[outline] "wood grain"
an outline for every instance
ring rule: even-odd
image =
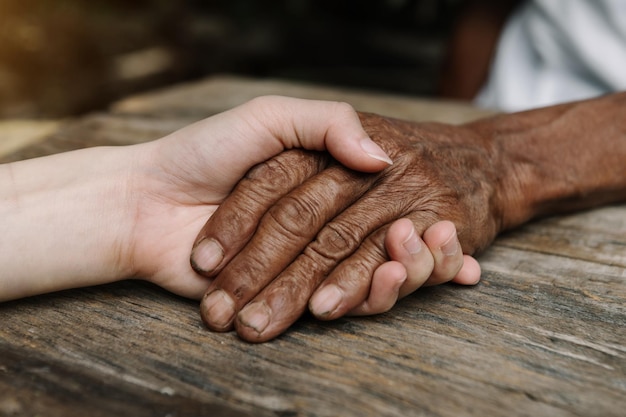
[[[12,153],[25,146],[43,141],[48,136],[56,130],[60,124],[60,121],[47,120],[43,121],[39,120],[0,120],[0,156],[7,155]]]
[[[65,415],[349,416],[623,416],[626,401],[626,205],[616,205],[571,215],[544,219],[503,235],[480,258],[484,278],[478,286],[469,288],[450,285],[425,289],[401,301],[391,312],[376,317],[343,319],[327,323],[304,317],[285,335],[267,344],[253,345],[242,342],[233,334],[212,334],[201,325],[197,304],[138,281],[58,293],[0,304],[0,415]],[[136,99],[154,102],[152,110],[130,112],[121,104],[114,113],[93,115],[68,124],[46,142],[28,147],[6,159],[30,157],[85,146],[134,143],[159,137],[212,110],[231,104],[218,98],[232,94],[240,98],[250,93],[250,83],[242,82],[239,89],[229,80],[222,93],[205,106],[187,103],[171,104],[169,92],[158,93]],[[383,106],[373,95],[370,104]]]

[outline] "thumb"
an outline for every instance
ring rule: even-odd
[[[185,166],[179,168],[184,172],[202,172],[209,177],[203,180],[220,189],[228,190],[253,166],[277,155],[286,149],[301,148],[312,150],[327,150],[336,159],[348,168],[364,172],[378,172],[392,164],[391,158],[365,133],[355,109],[345,103],[302,99],[274,96],[264,96],[249,101],[237,107],[186,127],[172,134],[166,142],[166,159],[172,162],[176,155],[185,154]],[[206,172],[206,167],[212,168]]]
[[[300,148],[312,150],[327,150],[336,159],[347,167],[356,170],[366,172],[378,172],[392,164],[392,160],[369,136],[363,129],[357,113],[348,103],[301,99],[276,96],[264,96],[252,100],[233,110],[257,121],[259,131],[266,131],[268,135],[259,135],[256,143],[266,150],[258,154],[256,164],[275,155],[285,149]],[[274,141],[278,141],[277,146],[267,146]]]

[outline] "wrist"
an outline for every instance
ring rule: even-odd
[[[95,285],[114,281],[124,277],[126,265],[121,261],[120,250],[123,246],[124,229],[128,227],[123,220],[124,205],[128,195],[127,168],[123,152],[119,152],[114,148],[92,148],[38,159],[17,162],[3,167],[2,177],[10,174],[12,186],[0,190],[0,209],[3,218],[0,248],[0,262],[4,269],[0,275],[0,299],[9,299],[75,287]]]
[[[518,113],[501,115],[478,121],[467,125],[483,137],[489,138],[497,152],[496,162],[501,173],[496,185],[496,204],[501,217],[502,230],[511,228],[537,217],[587,208],[626,199],[626,116],[626,93],[607,96],[597,99],[571,103]]]

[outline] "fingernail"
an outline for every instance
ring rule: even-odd
[[[224,255],[223,249],[219,243],[213,239],[208,238],[202,240],[193,248],[191,256],[191,262],[194,269],[204,272],[212,272],[222,262]]]
[[[245,307],[238,315],[238,319],[241,324],[254,330],[260,334],[266,329],[270,322],[271,311],[269,307],[265,302],[261,301],[262,302],[254,302]]]
[[[228,329],[234,317],[235,311],[235,306],[234,302],[230,296],[222,290],[216,290],[205,296],[201,304],[202,308],[202,317],[209,328],[219,331],[223,331]]]
[[[326,286],[316,293],[311,301],[311,309],[313,314],[319,317],[328,316],[335,311],[343,300],[343,294],[337,286],[332,284]]]
[[[385,162],[391,166],[393,162],[387,154],[374,142],[370,138],[365,138],[361,140],[360,144],[363,150],[371,157],[378,160]]]
[[[418,238],[414,228],[413,228],[410,235],[403,243],[404,248],[411,254],[416,254],[420,252],[422,248],[422,244]]]
[[[460,244],[456,235],[457,234],[453,234],[440,248],[442,252],[445,256],[453,256],[457,254],[460,248]]]

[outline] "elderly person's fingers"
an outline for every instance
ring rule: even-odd
[[[464,257],[460,249],[454,225],[448,221],[437,222],[426,230],[429,237],[427,243],[421,240],[411,220],[401,219],[386,227],[379,228],[365,240],[354,253],[335,267],[328,255],[331,251],[322,231],[315,242],[257,296],[239,312],[235,324],[238,334],[244,339],[255,342],[266,341],[280,334],[302,314],[304,308],[299,307],[308,300],[309,309],[318,319],[331,320],[347,314],[354,315],[378,314],[389,310],[401,296],[407,295],[431,280],[433,284],[451,281],[462,272]],[[339,226],[341,219],[331,222],[331,231],[347,230],[348,227]],[[471,261],[466,275],[471,277],[474,273]],[[346,219],[360,218],[353,213],[347,213]],[[388,256],[395,260],[388,262]]]
[[[225,200],[207,222],[197,238],[191,256],[191,263],[195,271],[202,275],[209,277],[217,275],[245,245],[255,233],[262,218],[270,207],[289,192],[326,167],[330,158],[326,153],[307,152],[295,149],[284,152],[278,156],[252,168],[238,184],[229,198]]]
[[[376,177],[345,169],[337,164],[329,167],[277,202],[264,216],[255,232],[255,236],[224,268],[210,286],[201,303],[201,315],[208,328],[218,331],[230,330],[236,313],[291,264],[312,241],[321,242],[307,254],[324,265],[317,265],[318,274],[333,267],[356,248],[360,242],[355,240],[348,244],[337,237],[331,226],[325,228],[322,235],[316,236],[321,229],[337,215],[353,203],[369,189]],[[296,267],[304,275],[301,282],[297,283],[293,289],[308,297],[298,307],[299,315],[305,307],[308,298],[319,281],[315,272],[298,262]],[[286,305],[285,310],[293,309],[292,305]]]
[[[377,267],[387,260],[383,242],[386,228],[380,228],[362,243],[354,254],[345,259],[348,245],[345,244],[345,237],[335,241],[335,248],[331,243],[333,230],[338,230],[336,220],[332,220],[334,224],[330,228],[326,227],[320,234],[328,232],[328,238],[317,239],[282,272],[255,297],[241,309],[233,323],[240,337],[251,342],[263,342],[277,336],[289,327],[305,310],[311,296],[321,282],[327,280],[332,283],[320,289],[322,304],[318,317],[328,319],[342,315],[355,306],[348,304],[355,299],[360,301],[365,299],[369,290],[371,278]],[[333,270],[337,260],[331,256],[336,251],[344,260]]]
[[[384,245],[384,238],[388,228],[387,223],[397,215],[391,204],[386,211],[372,211],[379,203],[379,190],[373,189],[330,221],[317,223],[321,229],[317,235],[299,255],[284,264],[286,268],[282,272],[271,270],[271,261],[265,268],[256,270],[254,274],[249,274],[250,262],[233,262],[224,272],[231,270],[236,265],[242,265],[246,269],[239,274],[218,284],[227,289],[244,274],[248,277],[264,276],[265,285],[253,285],[262,292],[234,306],[242,308],[234,322],[237,333],[246,340],[256,342],[269,340],[286,330],[305,310],[310,298],[320,283],[324,282],[324,287],[319,290],[321,295],[312,299],[314,313],[318,318],[329,319],[342,316],[367,298],[372,277],[377,267],[388,260]],[[324,193],[317,196],[315,187],[306,191],[310,195],[316,195],[316,201],[327,197]],[[270,240],[273,233],[264,233],[261,238],[250,243]],[[242,260],[249,259],[250,254],[245,254],[247,247],[242,252]],[[262,250],[267,244],[255,246],[255,251]],[[273,252],[260,258],[276,257]],[[246,284],[247,293],[253,295],[255,291],[250,291]],[[296,200],[302,201],[304,195],[299,195]],[[320,300],[322,305],[314,306]],[[224,278],[222,273],[218,280]],[[209,319],[208,327],[212,325]]]

